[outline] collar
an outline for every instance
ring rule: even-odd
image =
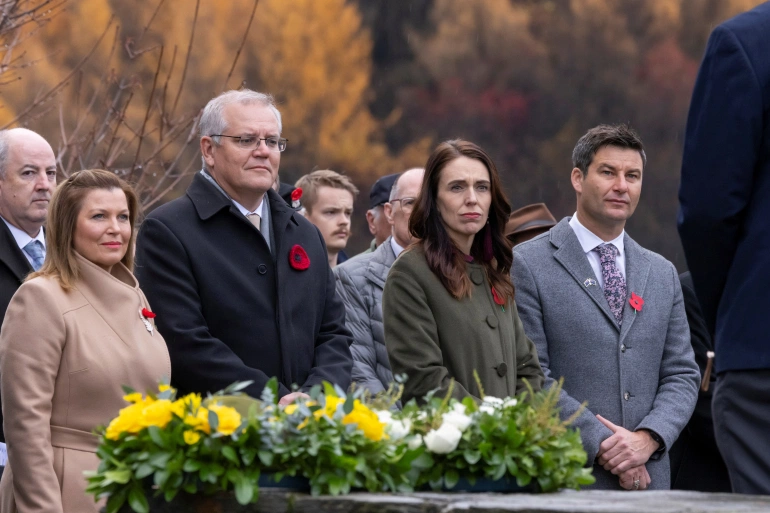
[[[22,249],[30,242],[34,240],[39,240],[42,244],[45,249],[45,240],[44,231],[41,227],[36,237],[30,237],[27,233],[13,225],[0,215],[0,219],[2,219],[8,227],[16,242],[18,246]]]
[[[396,258],[400,255],[400,253],[404,251],[404,248],[397,243],[394,237],[390,237],[390,243]]]
[[[264,216],[264,211],[263,211],[265,200],[264,194],[260,203],[254,211],[250,211],[230,196],[224,190],[208,172],[207,170],[203,169],[200,172],[202,176],[215,186],[220,192],[228,198],[245,217],[247,217],[251,214],[258,214],[263,220]]]
[[[623,257],[625,249],[624,242],[625,231],[623,230],[619,236],[610,241],[606,242],[585,227],[578,219],[577,213],[575,213],[570,220],[569,224],[572,228],[584,252],[588,253],[598,246],[606,243],[614,245],[619,250],[619,256]]]

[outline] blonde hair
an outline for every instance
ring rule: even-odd
[[[301,205],[310,213],[317,200],[318,189],[323,186],[346,190],[352,194],[355,200],[359,192],[358,188],[353,184],[349,177],[331,170],[317,170],[303,176],[296,182],[295,187],[302,189]]]
[[[132,230],[126,253],[121,261],[129,270],[133,270],[134,250],[136,233],[133,229],[138,215],[139,206],[137,195],[130,185],[111,172],[99,169],[77,171],[57,187],[52,198],[47,216],[46,235],[46,253],[45,260],[41,268],[27,277],[28,280],[38,276],[56,277],[64,289],[71,289],[79,277],[79,267],[77,263],[73,241],[78,217],[82,208],[84,199],[89,192],[100,189],[121,189],[126,197],[129,213],[129,220]]]

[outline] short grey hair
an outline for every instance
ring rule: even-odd
[[[408,173],[413,171],[417,171],[424,172],[424,168],[421,168],[411,168],[399,174],[394,183],[391,189],[389,200],[391,202],[395,199],[397,199],[399,194],[398,185],[402,177]]]
[[[0,130],[0,179],[5,179],[6,169],[10,146],[9,141],[10,139],[9,134],[9,130]]]
[[[275,100],[272,95],[258,92],[248,89],[243,89],[239,90],[232,90],[225,92],[210,100],[203,110],[199,124],[199,136],[201,137],[221,134],[228,128],[223,113],[226,106],[235,103],[242,105],[251,105],[256,103],[261,104],[270,109],[275,116],[278,124],[278,136],[282,131],[282,120],[280,112],[277,108]],[[212,140],[218,145],[222,142],[220,137],[212,137]],[[203,168],[207,169],[205,161],[202,156]]]
[[[638,151],[642,159],[643,168],[646,167],[647,159],[642,141],[636,131],[626,124],[612,125],[603,124],[592,128],[578,140],[572,154],[573,168],[578,168],[584,177],[598,150],[605,146],[611,146]]]

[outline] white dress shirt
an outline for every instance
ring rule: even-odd
[[[36,237],[31,237],[24,231],[11,224],[0,215],[0,219],[2,219],[8,227],[20,249],[31,265],[33,265],[33,258],[23,249],[30,241],[37,240],[42,243],[44,252],[46,248],[44,231],[41,227]]]
[[[597,279],[598,283],[601,288],[604,286],[599,254],[592,250],[598,246],[606,242],[582,225],[578,219],[577,212],[570,219],[569,223],[576,235]],[[624,242],[625,230],[618,237],[606,243],[614,245],[619,252],[616,258],[616,264],[621,275],[626,279],[626,272]]]
[[[393,251],[397,259],[400,254],[400,253],[404,251],[404,248],[397,243],[394,237],[391,237],[390,242]]]

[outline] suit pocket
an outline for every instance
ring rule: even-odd
[[[89,369],[87,366],[80,369],[68,371],[70,372],[68,373],[70,376],[76,374],[82,373],[88,371]]]

